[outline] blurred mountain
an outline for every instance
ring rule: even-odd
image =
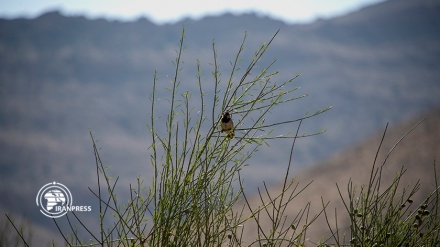
[[[0,19],[0,187],[1,207],[19,214],[26,214],[31,220],[43,225],[53,225],[52,221],[43,217],[38,211],[34,199],[40,187],[51,181],[61,182],[71,190],[79,206],[96,203],[88,188],[96,188],[94,161],[88,129],[92,129],[100,147],[104,165],[111,167],[111,173],[120,176],[118,191],[127,193],[129,183],[134,183],[139,175],[148,181],[151,175],[148,152],[149,137],[146,125],[149,121],[150,102],[148,98],[151,92],[154,71],[157,71],[161,107],[166,110],[167,87],[173,76],[173,65],[183,25],[185,29],[184,63],[180,75],[181,88],[198,95],[196,63],[200,61],[205,93],[212,93],[213,41],[218,55],[222,82],[226,84],[234,58],[246,33],[245,49],[240,67],[246,67],[256,49],[280,29],[262,63],[264,65],[276,60],[273,68],[280,71],[275,80],[283,81],[301,73],[294,85],[301,86],[300,94],[306,93],[311,96],[282,107],[271,115],[272,121],[291,119],[327,106],[334,106],[331,111],[303,123],[302,132],[313,133],[327,128],[327,133],[298,141],[295,164],[302,169],[332,156],[382,129],[388,121],[392,125],[440,105],[440,2],[428,0],[390,0],[347,15],[303,25],[290,25],[254,14],[207,17],[198,21],[187,19],[175,24],[156,26],[146,19],[140,19],[134,22],[123,22],[100,19],[90,20],[80,16],[66,17],[57,12],[50,12],[34,19]],[[276,184],[288,159],[290,143],[278,140],[261,149],[250,162],[253,168],[244,172],[246,186],[252,188],[263,180]],[[297,126],[285,126],[278,131],[294,131]]]

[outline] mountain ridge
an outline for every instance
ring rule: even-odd
[[[310,134],[327,128],[326,134],[299,140],[295,163],[303,169],[327,158],[372,135],[387,122],[394,124],[415,115],[435,108],[440,105],[440,43],[439,32],[432,31],[440,20],[436,13],[440,3],[427,1],[408,1],[404,7],[396,7],[395,0],[368,7],[348,15],[301,25],[290,25],[252,15],[211,17],[197,21],[187,20],[174,24],[158,26],[144,19],[128,23],[100,19],[91,21],[83,17],[65,17],[54,12],[32,19],[0,20],[0,147],[2,151],[0,161],[0,197],[18,199],[1,202],[4,207],[19,213],[34,212],[35,188],[52,181],[60,181],[78,191],[88,191],[87,186],[94,186],[93,159],[88,132],[92,128],[102,148],[102,155],[114,173],[121,176],[121,193],[143,171],[145,177],[149,178],[147,124],[149,113],[148,100],[154,71],[157,71],[159,85],[168,84],[177,45],[184,24],[186,37],[183,68],[180,79],[182,88],[192,92],[197,73],[195,61],[200,60],[203,82],[207,84],[206,93],[210,92],[214,40],[223,81],[227,81],[230,65],[247,31],[242,67],[251,58],[255,49],[280,29],[262,63],[276,61],[274,68],[280,71],[275,80],[282,81],[301,73],[295,85],[301,87],[300,94],[306,93],[310,96],[271,114],[274,121],[288,117],[299,117],[332,104],[333,110],[303,124],[303,131]],[[276,184],[290,149],[285,142],[271,143],[271,149],[262,149],[252,161],[253,169],[246,171],[246,187],[253,187],[263,180],[271,184]],[[412,18],[406,20],[404,30],[399,22],[390,21],[406,19],[407,13],[412,13]],[[18,189],[14,187],[19,178],[26,178]],[[350,19],[366,20],[354,25]],[[92,200],[92,197],[81,196],[81,200]],[[33,220],[42,220],[32,213]],[[162,92],[158,96],[166,98],[166,94]],[[375,12],[382,12],[380,19]],[[279,131],[291,131],[280,127]]]

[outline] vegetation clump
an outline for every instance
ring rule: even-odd
[[[278,72],[272,70],[274,61],[265,66],[259,66],[275,35],[256,49],[250,62],[244,69],[240,67],[246,36],[239,47],[226,80],[222,81],[214,42],[212,46],[213,58],[212,84],[214,92],[206,92],[206,82],[202,81],[200,63],[197,63],[197,92],[181,91],[179,76],[181,70],[185,36],[183,29],[174,64],[174,74],[170,85],[165,86],[169,96],[166,103],[168,112],[162,117],[164,104],[158,105],[157,92],[161,89],[155,72],[152,84],[150,116],[148,126],[151,144],[149,148],[150,162],[153,172],[149,186],[139,176],[135,186],[130,186],[130,200],[121,204],[114,190],[119,178],[112,178],[102,161],[94,137],[90,131],[96,163],[97,190],[91,190],[99,202],[99,214],[100,230],[93,230],[83,224],[73,212],[66,215],[69,223],[75,218],[88,237],[79,236],[77,228],[71,226],[72,233],[66,234],[59,229],[68,246],[303,246],[308,245],[333,246],[439,246],[440,221],[438,217],[439,194],[437,188],[413,211],[413,196],[420,186],[416,184],[412,189],[399,192],[398,185],[405,172],[403,167],[390,186],[382,189],[381,176],[386,160],[378,167],[374,161],[368,184],[358,187],[351,180],[347,186],[348,201],[337,185],[350,221],[349,233],[342,232],[338,225],[332,226],[328,220],[329,236],[317,243],[307,238],[307,229],[319,216],[327,218],[328,204],[322,201],[322,211],[316,215],[310,215],[310,203],[306,203],[303,209],[298,212],[290,212],[286,209],[300,193],[307,193],[307,184],[301,186],[290,177],[293,150],[297,139],[323,133],[301,134],[302,121],[328,111],[327,107],[301,117],[273,123],[266,117],[283,104],[291,104],[307,95],[297,93],[298,87],[293,86],[298,74],[280,83],[275,80]],[[258,191],[261,205],[253,205],[249,200],[240,175],[260,146],[282,139],[291,140],[291,149],[280,191],[270,190],[265,183]],[[235,123],[227,126],[227,134],[222,123],[226,113]],[[281,134],[273,130],[281,126],[286,126],[293,131]],[[244,236],[245,228],[254,228],[254,236]],[[29,243],[21,230],[17,231],[25,246]],[[263,224],[263,219],[269,219],[270,224]],[[113,223],[106,225],[110,217]]]

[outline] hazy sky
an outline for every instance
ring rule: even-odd
[[[185,17],[200,18],[209,15],[221,14],[225,12],[239,13],[248,12],[256,12],[280,20],[290,23],[305,22],[311,21],[318,17],[325,18],[343,14],[360,8],[360,7],[384,1],[382,0],[272,0],[219,0],[215,1],[209,0],[133,0],[60,0],[0,0],[0,17],[6,18],[23,17],[35,17],[46,11],[57,9],[66,14],[72,14],[76,15],[81,14],[91,17],[103,17],[111,19],[129,20],[133,20],[141,16],[144,16],[158,24],[178,21]]]

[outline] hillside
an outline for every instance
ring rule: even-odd
[[[227,82],[233,60],[246,31],[247,35],[241,68],[252,58],[255,49],[280,29],[262,63],[266,64],[276,60],[273,69],[280,71],[275,80],[282,81],[301,73],[294,85],[302,87],[298,93],[311,95],[279,109],[270,116],[274,122],[297,117],[331,105],[333,110],[303,123],[303,132],[311,133],[327,129],[325,134],[300,140],[297,144],[296,167],[300,170],[333,156],[381,130],[386,122],[393,124],[436,108],[440,105],[440,32],[439,2],[426,0],[390,0],[337,18],[320,20],[310,24],[290,25],[264,17],[251,14],[237,16],[228,14],[195,21],[190,19],[171,25],[155,25],[146,19],[129,22],[110,21],[102,19],[90,20],[80,16],[66,17],[55,11],[46,13],[34,19],[0,19],[0,199],[0,207],[26,217],[41,225],[54,228],[53,223],[39,213],[35,204],[35,195],[41,186],[51,181],[60,181],[71,189],[77,203],[84,204],[96,203],[88,188],[96,188],[93,154],[88,130],[92,129],[100,147],[104,163],[120,178],[118,190],[123,198],[130,183],[134,183],[139,175],[148,182],[152,172],[149,162],[149,141],[146,125],[149,119],[150,104],[148,98],[151,92],[154,71],[157,71],[158,85],[165,89],[171,79],[177,44],[184,25],[186,38],[180,81],[183,90],[188,90],[197,96],[198,91],[195,87],[197,58],[200,62],[205,93],[212,93],[212,44],[214,40],[223,83]],[[261,149],[251,162],[252,168],[243,172],[246,187],[253,188],[264,180],[271,184],[277,184],[288,158],[290,143],[279,141]],[[166,90],[162,90],[158,98],[167,99]],[[280,128],[276,131],[287,132],[292,130]]]
[[[318,163],[312,168],[294,175],[293,179],[300,184],[299,188],[304,187],[307,183],[312,182],[310,186],[290,203],[285,213],[292,217],[297,214],[309,201],[311,204],[309,219],[318,214],[322,207],[321,196],[324,202],[330,202],[326,212],[334,231],[335,227],[335,209],[337,210],[338,220],[337,224],[341,230],[340,234],[341,238],[344,233],[348,234],[346,239],[351,238],[348,231],[347,214],[337,189],[336,185],[338,185],[345,200],[348,201],[347,185],[351,179],[359,192],[361,186],[367,184],[376,153],[383,135],[383,131],[342,152],[323,162]],[[377,160],[376,167],[381,166],[384,162],[386,156],[400,139],[426,116],[428,117],[399,143],[393,151],[384,165],[381,182],[382,191],[391,184],[402,167],[406,170],[400,185],[396,198],[400,198],[404,188],[411,189],[420,181],[420,190],[412,197],[414,201],[413,206],[421,204],[435,189],[434,162],[436,162],[437,177],[440,173],[438,159],[440,155],[440,107],[438,109],[388,128]],[[312,224],[307,233],[310,240],[315,241],[325,239],[332,235],[322,214],[316,222]],[[269,189],[273,195],[282,188],[278,185]],[[249,200],[255,205],[259,205],[259,197],[253,197]],[[262,228],[269,229],[270,225],[267,220]],[[255,232],[246,234],[253,236]],[[247,228],[251,232],[256,230]]]

